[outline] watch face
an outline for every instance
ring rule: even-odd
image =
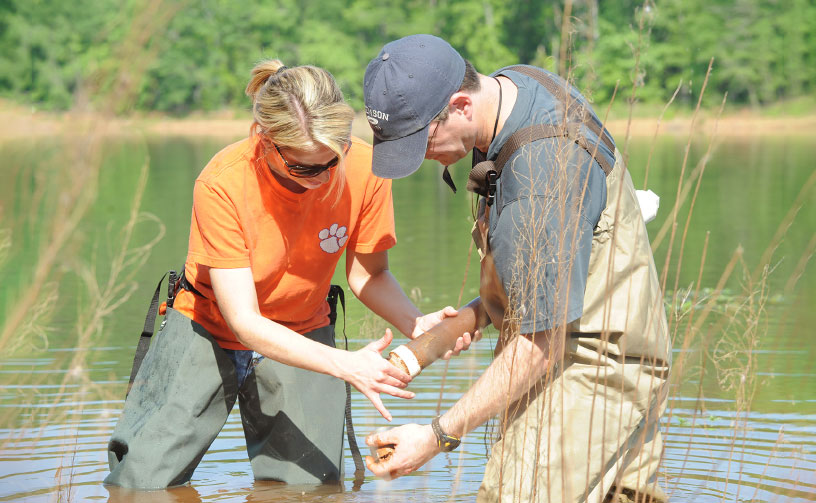
[[[437,443],[442,452],[449,452],[457,448],[460,444],[460,439],[454,436],[448,435],[443,432],[439,423],[439,417],[436,417],[432,422],[432,428],[437,439]]]
[[[443,452],[449,452],[457,448],[460,444],[460,439],[446,435],[443,435],[440,441],[440,447]]]

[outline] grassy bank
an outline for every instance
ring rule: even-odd
[[[816,134],[816,104],[809,101],[781,104],[762,109],[727,109],[718,120],[716,110],[701,111],[696,124],[692,124],[692,113],[668,110],[659,121],[662,107],[642,105],[633,108],[630,120],[628,107],[616,106],[609,110],[598,107],[597,111],[614,136],[650,137],[656,134],[664,135],[687,136],[693,127],[696,135],[710,135],[716,131],[719,136],[754,136],[809,135]],[[228,138],[238,138],[247,135],[251,119],[248,112],[228,110],[209,114],[196,114],[182,118],[159,115],[135,115],[128,117],[107,118],[88,114],[65,113],[59,114],[24,107],[5,101],[0,101],[0,139],[35,138],[69,133],[75,129],[72,125],[79,121],[106,121],[104,130],[111,134],[128,134],[134,131],[139,131],[149,136],[208,136]],[[353,133],[370,141],[371,133],[362,114],[358,114],[353,126]]]

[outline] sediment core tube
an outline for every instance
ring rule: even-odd
[[[459,309],[457,316],[446,318],[420,336],[404,345],[398,347],[389,354],[389,362],[414,377],[425,368],[454,348],[457,340],[463,333],[467,332],[473,335],[476,331],[489,323],[487,315],[481,306],[481,301],[478,297]]]

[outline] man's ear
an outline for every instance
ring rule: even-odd
[[[473,111],[473,102],[471,97],[468,93],[458,92],[452,95],[449,101],[449,107],[452,107],[451,113],[462,113],[469,121],[472,117]]]

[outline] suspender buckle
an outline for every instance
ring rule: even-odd
[[[174,302],[178,285],[179,277],[175,270],[170,270],[168,276],[167,306],[172,309]]]
[[[331,325],[335,325],[337,317],[337,304],[339,299],[345,314],[345,305],[344,292],[342,287],[338,285],[331,285],[327,297],[327,301],[330,307],[329,320]]]
[[[495,199],[496,187],[496,182],[498,178],[498,173],[494,170],[489,170],[485,176],[487,190],[486,201],[487,206],[492,206]]]

